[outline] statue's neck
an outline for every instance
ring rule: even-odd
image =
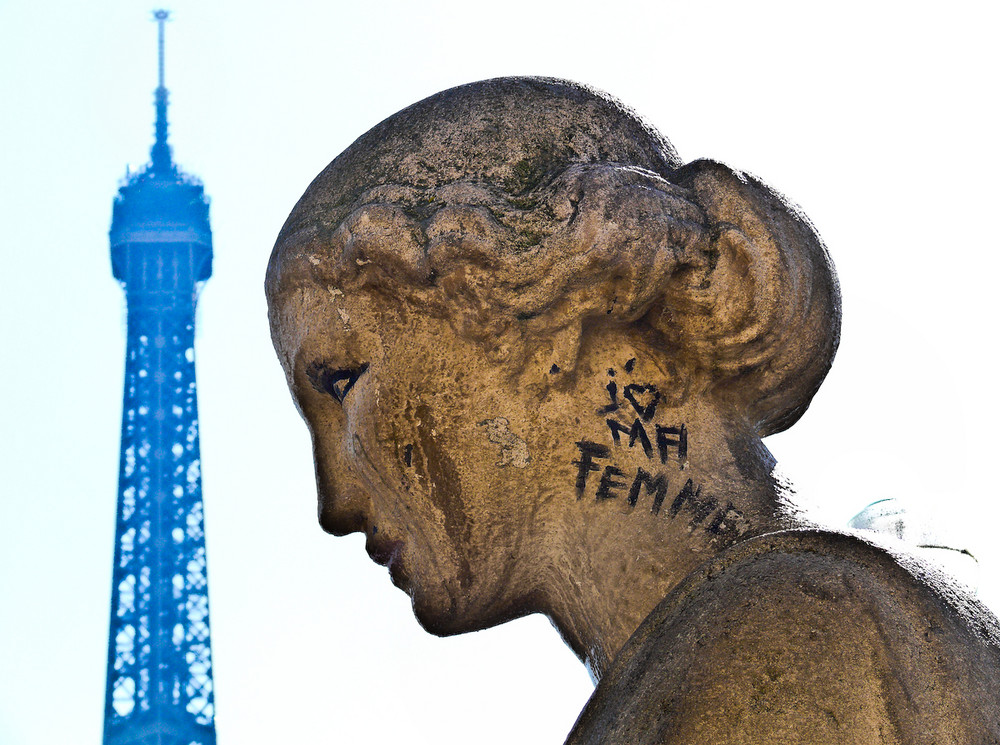
[[[774,462],[757,438],[717,441],[691,428],[686,460],[647,459],[637,448],[595,449],[588,454],[586,443],[580,445],[578,499],[563,516],[572,528],[562,533],[550,552],[562,560],[551,565],[547,610],[568,643],[587,665],[593,678],[598,681],[625,642],[661,600],[695,568],[741,539],[789,526],[789,519],[784,517],[779,488],[770,473]]]

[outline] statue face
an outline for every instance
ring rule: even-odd
[[[334,534],[366,532],[368,552],[376,562],[387,565],[394,584],[411,594],[417,619],[434,633],[452,633],[484,627],[529,611],[524,589],[532,583],[523,575],[532,562],[519,562],[523,550],[535,537],[527,447],[522,439],[528,417],[521,397],[484,356],[480,347],[457,337],[447,322],[433,318],[406,303],[370,290],[343,292],[314,286],[281,291],[271,301],[276,344],[295,398],[312,434],[317,476],[320,523]]]

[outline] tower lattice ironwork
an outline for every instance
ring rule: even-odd
[[[117,516],[105,706],[104,745],[212,745],[216,742],[194,350],[195,309],[200,289],[212,272],[212,243],[207,200],[200,182],[177,168],[172,159],[167,123],[168,92],[164,84],[164,24],[169,14],[163,10],[153,12],[158,25],[159,84],[155,92],[156,124],[150,162],[141,170],[128,176],[115,197],[110,235],[112,272],[125,291],[128,317]]]

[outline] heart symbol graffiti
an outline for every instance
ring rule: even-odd
[[[643,385],[633,384],[626,386],[623,392],[624,398],[629,401],[639,416],[645,421],[649,421],[653,416],[660,398],[660,393],[654,385],[650,384]]]

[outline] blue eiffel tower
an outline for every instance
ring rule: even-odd
[[[201,182],[177,169],[167,142],[168,92],[164,84],[164,25],[170,13],[158,9],[159,84],[155,92],[155,138],[148,165],[127,177],[114,200],[110,236],[112,273],[125,289],[127,304],[127,335],[119,481],[105,705],[104,745],[212,745],[216,742],[194,353],[195,310],[199,291],[211,274],[213,253],[207,201]]]

